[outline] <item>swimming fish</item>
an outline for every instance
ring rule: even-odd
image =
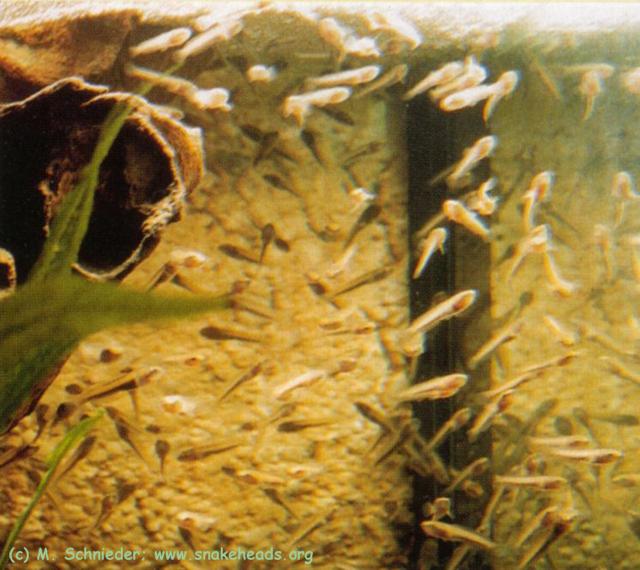
[[[309,89],[331,87],[341,85],[357,85],[369,82],[376,78],[380,72],[380,66],[376,65],[369,65],[363,67],[341,71],[316,77],[308,78],[305,81],[305,87]]]
[[[421,275],[435,251],[439,249],[442,255],[444,252],[444,244],[448,235],[447,229],[443,228],[436,228],[431,231],[427,237],[422,240],[420,256],[416,264],[412,277],[416,279]]]
[[[471,530],[461,526],[452,524],[444,523],[437,521],[423,521],[420,525],[425,534],[434,538],[447,541],[459,542],[463,542],[472,546],[489,550],[493,549],[498,545],[487,538]]]
[[[496,416],[504,411],[512,403],[513,390],[508,390],[492,398],[489,403],[484,406],[478,414],[467,433],[470,441],[475,441],[480,433],[484,432],[489,426],[491,422]]]
[[[451,188],[455,189],[463,177],[467,174],[481,161],[491,155],[497,145],[498,140],[495,134],[479,138],[471,147],[464,150],[461,160],[453,166],[451,173],[446,176],[447,185]],[[440,177],[439,176],[431,180],[431,185],[437,182]]]
[[[532,179],[527,190],[522,197],[523,209],[523,225],[525,233],[529,233],[534,229],[535,225],[534,217],[536,208],[540,203],[548,200],[550,196],[550,192],[553,185],[555,176],[552,171],[544,171],[535,175]]]
[[[129,56],[135,57],[152,54],[179,47],[189,40],[192,34],[192,30],[185,27],[181,27],[172,29],[166,32],[151,38],[129,48]]]
[[[408,91],[405,94],[402,99],[406,101],[412,99],[418,95],[427,91],[439,85],[449,82],[460,75],[464,69],[464,64],[460,61],[455,61],[446,64],[439,68],[431,72],[423,79]]]
[[[433,400],[451,397],[457,393],[466,383],[468,379],[466,374],[455,373],[431,379],[414,385],[397,393],[396,396],[399,402]]]
[[[487,100],[483,110],[483,118],[485,122],[489,119],[498,102],[502,99],[511,95],[517,86],[519,79],[519,74],[515,71],[507,71],[501,75],[495,83],[478,85],[470,87],[451,93],[440,100],[440,108],[445,111],[450,112],[474,106],[481,101]]]
[[[502,485],[529,488],[546,491],[559,489],[567,485],[567,481],[564,477],[540,475],[532,476],[504,476],[496,475],[494,478],[495,483]]]
[[[495,333],[472,355],[467,364],[470,370],[474,370],[478,365],[482,361],[501,346],[509,342],[517,337],[523,325],[523,320],[517,320],[514,322],[510,323]]]
[[[535,227],[523,238],[517,244],[515,250],[507,276],[508,283],[520,268],[525,258],[533,253],[542,253],[547,251],[550,246],[550,242],[551,236],[549,226],[544,224]]]
[[[166,458],[170,450],[170,444],[165,440],[157,439],[154,446],[155,452],[159,460],[160,468],[160,473],[164,475],[164,467]]]
[[[282,115],[286,118],[292,115],[300,126],[304,123],[304,120],[311,110],[313,106],[320,107],[337,104],[343,102],[351,96],[352,92],[351,88],[341,86],[321,89],[314,91],[288,96],[285,100],[282,107]]]
[[[587,462],[596,465],[603,465],[611,463],[623,457],[623,452],[615,449],[588,449],[566,448],[557,448],[553,447],[548,449],[547,453],[552,456],[567,459]]]
[[[451,94],[478,86],[487,78],[488,74],[487,69],[478,63],[474,55],[470,55],[465,58],[462,72],[448,81],[441,84],[430,92],[430,96],[433,101],[439,101]]]
[[[487,241],[490,235],[490,230],[473,212],[469,210],[458,200],[446,200],[441,207],[446,218],[459,224],[474,234]]]
[[[447,487],[444,489],[443,494],[451,494],[466,480],[470,477],[476,477],[484,473],[490,467],[490,460],[484,456],[474,461],[458,473]]]
[[[477,290],[466,290],[455,294],[425,312],[414,320],[410,325],[408,329],[408,333],[423,333],[430,330],[441,322],[459,315],[471,306],[477,298]]]
[[[361,98],[374,92],[383,89],[400,82],[403,82],[408,72],[408,64],[399,64],[388,71],[376,80],[371,83],[365,88],[358,92],[354,97],[354,99]]]

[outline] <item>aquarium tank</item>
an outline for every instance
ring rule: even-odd
[[[258,2],[198,0],[23,0],[0,0],[0,568],[159,568],[399,570],[636,569],[640,566],[640,312],[636,306],[640,293],[640,138],[640,5],[601,3]]]

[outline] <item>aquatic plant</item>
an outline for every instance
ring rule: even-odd
[[[47,470],[37,486],[32,497],[27,506],[15,522],[4,544],[0,557],[0,570],[4,570],[9,561],[12,548],[27,520],[36,505],[46,490],[52,478],[61,462],[69,451],[82,439],[83,439],[104,415],[104,410],[100,409],[91,417],[85,418],[68,431],[64,437],[54,449],[47,461]]]
[[[64,199],[53,221],[41,254],[26,281],[14,294],[0,302],[0,434],[7,432],[23,417],[30,413],[69,355],[84,337],[108,327],[153,319],[185,317],[196,313],[224,308],[229,304],[228,297],[170,298],[124,289],[110,283],[90,282],[72,273],[72,266],[77,260],[81,244],[87,230],[101,166],[132,109],[132,102],[114,105],[103,125],[90,161],[81,171],[77,185]]]

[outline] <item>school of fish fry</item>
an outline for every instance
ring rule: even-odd
[[[633,126],[640,117],[640,58],[598,36],[556,32],[539,36],[476,29],[450,43],[433,45],[425,28],[371,4],[359,14],[264,3],[204,13],[176,26],[142,26],[134,33],[116,90],[131,91],[144,82],[154,86],[148,98],[168,115],[202,131],[206,177],[187,199],[184,219],[166,229],[156,251],[124,280],[135,289],[233,295],[233,309],[183,323],[131,327],[95,334],[74,353],[33,414],[0,439],[0,537],[22,512],[44,471],[44,459],[68,427],[99,406],[106,407],[106,419],[66,460],[20,538],[26,545],[62,552],[69,546],[109,547],[150,545],[155,549],[195,551],[219,548],[312,550],[314,567],[329,569],[636,568],[640,549],[640,417],[638,413],[640,317],[632,301],[640,292],[640,193]],[[424,180],[409,180],[406,128],[423,105],[455,126],[448,163]],[[432,338],[447,330],[453,343],[449,368],[429,377],[420,373],[420,363],[433,358]],[[429,280],[434,265],[455,255],[458,260],[447,290],[428,294],[417,285]],[[431,213],[410,227],[408,183],[419,188],[418,199],[433,206]],[[54,568],[118,568],[106,562],[58,562]],[[437,407],[450,411],[437,425],[421,411]],[[215,568],[268,568],[264,563],[218,563]],[[462,275],[479,276],[477,264],[487,258],[483,284]],[[180,568],[212,567],[182,560]],[[413,296],[425,310],[410,312]],[[302,564],[286,561],[276,567],[293,568]]]

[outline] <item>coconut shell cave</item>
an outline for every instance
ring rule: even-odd
[[[106,87],[89,84],[78,78],[69,78],[57,82],[21,101],[0,107],[0,245],[14,257],[18,284],[24,282],[41,251],[51,222],[63,197],[74,188],[82,168],[89,161],[101,127],[110,109],[119,101],[133,98],[136,108],[125,124],[101,168],[90,225],[82,244],[76,269],[87,277],[103,279],[122,278],[153,250],[164,227],[180,217],[185,196],[198,182],[202,173],[202,156],[199,130],[186,128],[142,99],[125,93],[109,92]]]

